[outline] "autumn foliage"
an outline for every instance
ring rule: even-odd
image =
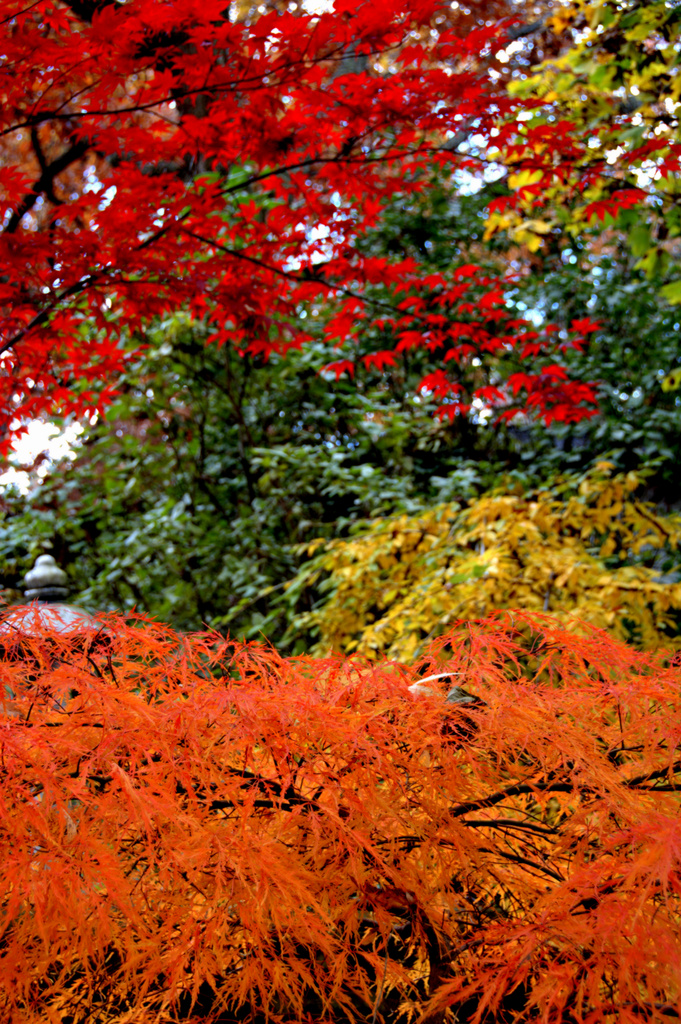
[[[456,502],[440,505],[416,515],[379,518],[357,529],[354,536],[327,542],[321,538],[307,547],[312,557],[289,585],[297,591],[317,585],[320,592],[318,606],[294,624],[311,626],[318,632],[317,653],[335,650],[413,660],[429,641],[461,618],[479,618],[501,608],[550,611],[563,622],[585,621],[644,647],[678,645],[678,617],[681,612],[681,587],[673,574],[666,578],[661,566],[676,567],[681,539],[681,520],[676,512],[666,515],[639,497],[647,473],[613,474],[613,464],[603,460],[581,478],[568,477],[530,493],[508,493],[501,489],[463,505]]]
[[[337,374],[391,364],[413,349],[430,352],[435,361],[423,384],[441,399],[441,416],[467,413],[477,392],[462,387],[453,368],[477,355],[489,360],[516,349],[529,363],[510,391],[478,395],[503,411],[530,410],[550,419],[576,419],[593,412],[596,391],[588,382],[570,380],[553,335],[515,317],[504,305],[505,277],[488,273],[473,259],[436,274],[411,258],[369,257],[360,243],[391,201],[427,190],[434,173],[481,175],[489,162],[485,139],[520,167],[540,165],[548,178],[565,163],[582,175],[579,159],[589,153],[584,139],[565,144],[566,123],[562,120],[519,142],[518,111],[534,105],[507,94],[505,66],[495,57],[518,23],[517,5],[474,3],[471,9],[433,0],[337,1],[315,14],[296,4],[226,5],[224,0],[110,2],[106,0],[5,0],[0,34],[0,412],[5,431],[19,414],[84,414],[110,402],[117,378],[151,317],[182,307],[209,324],[213,341],[261,357],[305,344],[311,336],[299,314],[323,302],[332,307],[324,335],[341,350],[331,366]],[[379,339],[367,353],[356,353],[357,335],[367,328]],[[577,324],[560,343],[580,347],[587,337]],[[377,286],[389,289],[386,298],[371,293]]]
[[[0,1016],[17,1024],[203,1021],[343,1022],[480,1021],[622,1022],[665,1021],[681,1012],[679,756],[681,663],[662,654],[640,654],[599,631],[570,632],[548,616],[515,613],[457,626],[416,666],[281,657],[266,646],[233,644],[213,635],[181,636],[152,623],[111,618],[100,632],[3,638],[0,812],[3,873]]]

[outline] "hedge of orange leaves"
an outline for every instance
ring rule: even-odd
[[[211,633],[185,637],[145,620],[111,619],[100,633],[6,638],[0,667],[4,700],[0,725],[0,837],[4,881],[0,917],[0,1019],[18,1024],[153,1024],[178,1020],[271,1022],[600,1021],[667,1021],[681,1013],[680,659],[657,652],[641,654],[599,631],[569,631],[547,616],[501,613],[482,622],[463,623],[432,646],[426,661],[416,666],[335,659],[283,658],[268,646],[227,642]],[[421,677],[439,677],[410,690]]]

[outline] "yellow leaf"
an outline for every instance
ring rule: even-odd
[[[562,35],[571,25],[575,19],[577,12],[573,9],[564,9],[554,14],[547,19],[547,23],[556,35]]]
[[[534,171],[530,170],[523,170],[516,173],[510,174],[508,180],[508,184],[511,189],[520,189],[539,182],[543,176],[543,172],[538,170]]]
[[[681,367],[677,367],[665,376],[661,384],[662,390],[666,392],[677,390],[681,387]]]

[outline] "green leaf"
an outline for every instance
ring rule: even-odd
[[[652,243],[649,227],[644,224],[639,224],[630,231],[629,236],[630,244],[633,255],[639,257],[648,251]]]

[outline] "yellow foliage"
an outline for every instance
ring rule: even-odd
[[[512,189],[521,189],[537,183],[542,180],[543,175],[542,171],[524,169],[516,173],[511,173],[508,178],[508,187]]]
[[[543,223],[558,227],[568,235],[578,235],[587,227],[611,226],[626,206],[623,195],[613,201],[613,193],[641,188],[638,198],[632,193],[625,202],[645,204],[645,218],[651,228],[662,220],[667,222],[661,238],[676,239],[679,233],[675,199],[678,182],[670,174],[680,142],[679,123],[674,113],[681,94],[681,76],[677,75],[681,28],[674,5],[661,0],[633,4],[602,0],[567,0],[546,18],[546,25],[562,38],[555,52],[524,77],[514,76],[508,86],[511,96],[538,101],[534,115],[519,123],[515,144],[508,152],[495,154],[495,160],[508,166],[508,187],[515,192],[512,212],[495,208],[486,221],[485,240],[504,229],[510,239],[536,253],[543,247],[542,231],[519,224],[524,219],[543,217]],[[646,233],[641,222],[623,218],[617,226],[628,233],[633,253],[640,259],[636,266],[651,276],[670,245],[660,247],[654,231]],[[544,133],[562,122],[574,148],[568,172],[566,160],[554,177]],[[681,283],[675,279],[659,290],[672,305],[681,302]],[[532,182],[541,182],[541,190],[532,190]]]
[[[555,222],[534,218],[523,219],[520,215],[513,211],[507,211],[503,213],[492,213],[487,217],[483,241],[487,241],[500,231],[506,231],[510,239],[517,245],[525,245],[531,253],[536,252],[544,245],[544,237],[550,233]]]
[[[428,639],[450,628],[456,621],[483,617],[498,609],[518,608],[529,611],[550,612],[565,623],[579,618],[650,649],[668,643],[675,630],[674,612],[681,611],[681,583],[659,579],[660,569],[646,564],[677,550],[681,536],[681,516],[659,516],[651,505],[636,500],[633,493],[642,481],[636,472],[612,476],[612,465],[602,461],[588,476],[526,495],[490,493],[463,508],[455,503],[441,505],[421,514],[378,519],[352,538],[329,542],[306,569],[304,587],[324,578],[321,587],[328,595],[304,622],[320,631],[316,654],[331,649],[410,660],[417,656]]]

